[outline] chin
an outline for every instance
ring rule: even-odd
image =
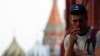
[[[78,30],[77,34],[81,34],[80,30],[79,32]]]

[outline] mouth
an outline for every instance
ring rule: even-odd
[[[78,26],[77,30],[79,31],[80,29]]]
[[[80,27],[74,27],[79,31],[80,29]]]

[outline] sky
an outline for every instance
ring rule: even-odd
[[[42,43],[43,35],[44,35],[44,31],[50,15],[52,9],[53,1],[54,0],[0,0],[0,56],[4,53],[7,48],[9,47],[13,40],[15,38],[20,47],[25,51],[26,54],[30,49],[31,48],[33,47],[37,40],[38,41]],[[60,16],[62,22],[64,23],[64,16],[65,4],[65,0],[57,0],[57,3]]]

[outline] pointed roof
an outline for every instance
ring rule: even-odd
[[[63,25],[60,19],[59,12],[58,12],[58,8],[57,8],[57,0],[53,0],[53,7],[52,7],[52,10],[50,15],[48,23],[47,22],[46,31],[53,31],[58,29],[58,30],[62,30],[64,26]],[[59,29],[58,29],[59,28]]]
[[[6,51],[3,56],[25,56],[25,54],[21,48],[20,48],[15,39],[15,37],[12,43],[8,49]]]

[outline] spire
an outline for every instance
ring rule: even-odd
[[[53,3],[56,4],[57,2],[57,0],[53,0]]]
[[[48,24],[47,22],[46,30],[57,30],[63,29],[64,26],[63,25],[60,19],[59,11],[57,5],[57,0],[53,0],[53,5],[49,19]],[[58,28],[59,28],[60,29],[58,29]]]
[[[16,37],[16,32],[14,28],[13,32],[13,36],[14,40],[13,38],[14,42]]]
[[[13,31],[12,32],[13,36],[13,40],[10,46],[5,52],[3,55],[4,56],[25,56],[25,53],[24,52],[20,47],[17,42],[15,38],[16,36],[15,37],[16,31],[15,32],[16,28],[16,21],[14,19],[13,24]]]
[[[58,25],[61,23],[60,18],[60,17],[57,5],[57,0],[53,0],[53,4],[54,2],[52,9],[51,14],[49,18],[49,22],[47,23],[51,24]]]
[[[3,55],[4,56],[25,56],[25,53],[23,51],[19,46],[14,37],[12,44],[10,46]]]
[[[12,32],[14,39],[16,36],[16,19],[14,19],[13,22],[13,28]]]
[[[58,43],[61,43],[62,42],[64,37],[65,27],[61,21],[60,18],[59,11],[57,5],[57,0],[53,0],[53,5],[52,10],[50,15],[49,20],[46,27],[44,36],[43,40],[43,44],[46,45],[48,44],[50,46],[50,50],[53,50],[51,51],[50,51],[50,55],[53,56],[59,56],[59,54],[57,52],[60,52],[58,51],[56,52],[55,48],[53,47],[57,44],[58,46]],[[57,41],[58,40],[60,41]],[[60,44],[59,45],[60,46]]]

